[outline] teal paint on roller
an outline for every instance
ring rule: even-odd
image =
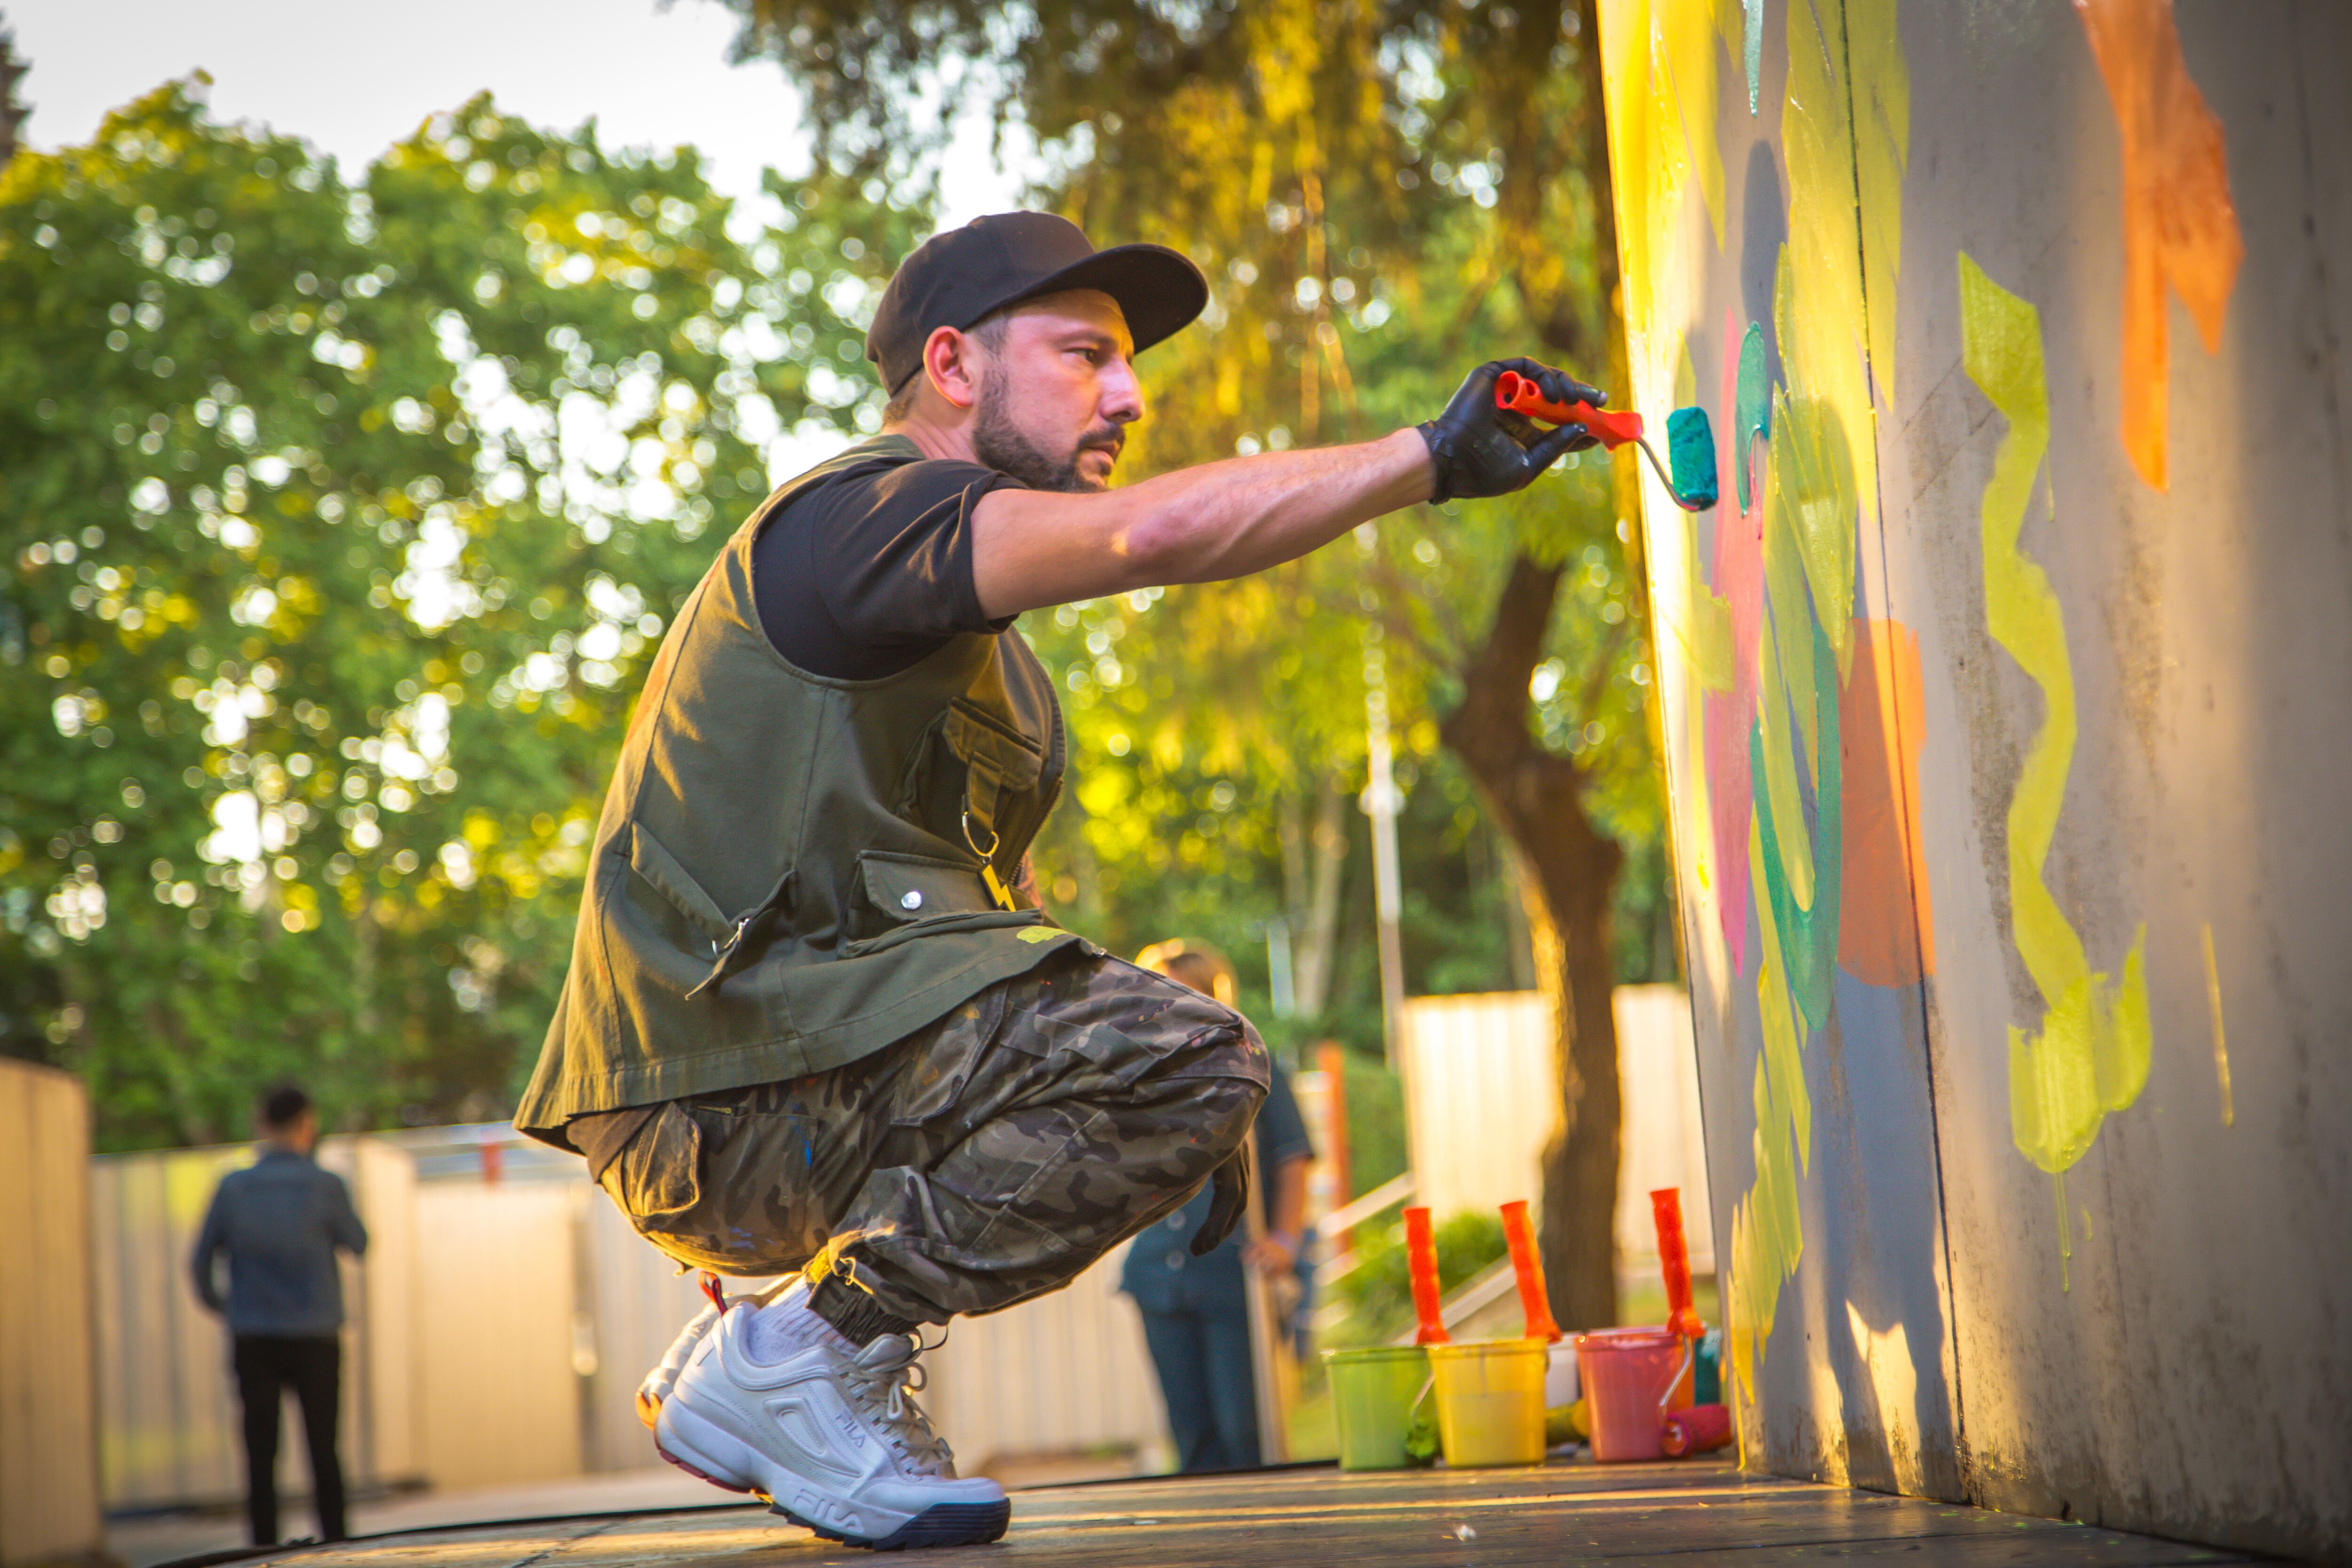
[[[1583,403],[1558,405],[1545,399],[1536,383],[1507,370],[1497,378],[1496,405],[1554,425],[1579,424],[1611,451],[1629,442],[1638,445],[1678,506],[1694,512],[1713,509],[1720,496],[1711,425],[1703,408],[1692,407],[1675,410],[1668,416],[1667,431],[1673,462],[1671,472],[1645,438],[1643,417],[1638,412],[1599,409]]]
[[[1692,510],[1707,510],[1718,503],[1719,490],[1716,447],[1708,417],[1703,408],[1686,407],[1671,411],[1666,421],[1671,473],[1668,482],[1680,502]]]

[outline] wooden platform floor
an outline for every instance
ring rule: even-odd
[[[2072,1524],[1749,1475],[1714,1462],[1601,1467],[1576,1461],[1535,1469],[1348,1475],[1324,1466],[1234,1476],[1123,1481],[1016,1492],[1011,1532],[997,1545],[887,1557],[832,1546],[751,1505],[408,1532],[277,1552],[263,1560],[313,1568],[614,1568],[665,1564],[760,1568],[887,1562],[915,1567],[1224,1568],[1369,1563],[1404,1565],[1608,1564],[1614,1568],[1691,1568],[1699,1561],[1745,1568],[1861,1559],[1898,1568],[1982,1568],[1995,1564],[2106,1564],[2117,1568],[2248,1562],[2245,1555]]]

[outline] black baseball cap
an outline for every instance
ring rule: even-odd
[[[886,288],[866,336],[866,358],[879,367],[887,393],[894,395],[921,369],[924,344],[938,327],[970,328],[999,309],[1049,294],[1076,289],[1098,289],[1119,304],[1138,353],[1165,340],[1195,319],[1207,305],[1207,284],[1199,268],[1182,254],[1165,247],[1139,242],[1097,250],[1075,224],[1054,214],[1023,211],[988,216],[934,236],[905,258]]]

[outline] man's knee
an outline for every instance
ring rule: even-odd
[[[1139,1078],[1168,1085],[1190,1085],[1202,1080],[1231,1080],[1255,1086],[1244,1123],[1267,1089],[1271,1074],[1265,1050],[1255,1028],[1234,1008],[1172,978],[1114,959],[1099,959],[1095,984],[1118,997],[1113,1009],[1123,1030],[1150,1042],[1151,1059]]]

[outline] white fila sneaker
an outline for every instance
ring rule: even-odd
[[[720,1315],[697,1345],[657,1413],[656,1441],[664,1458],[719,1486],[759,1494],[778,1513],[831,1541],[881,1550],[992,1542],[1008,1528],[1010,1506],[1002,1489],[992,1480],[957,1479],[950,1452],[912,1397],[917,1342],[908,1335],[885,1334],[856,1351],[809,1309],[807,1287],[798,1283],[763,1310],[736,1309]],[[774,1359],[762,1362],[752,1354],[755,1339]],[[752,1325],[765,1316],[773,1320],[756,1336]]]
[[[661,1405],[667,1398],[690,1355],[721,1314],[719,1306],[707,1303],[692,1320],[684,1327],[659,1363],[646,1374],[635,1396],[635,1410],[642,1424],[649,1429],[655,1427]],[[739,1301],[730,1306],[745,1305]]]

